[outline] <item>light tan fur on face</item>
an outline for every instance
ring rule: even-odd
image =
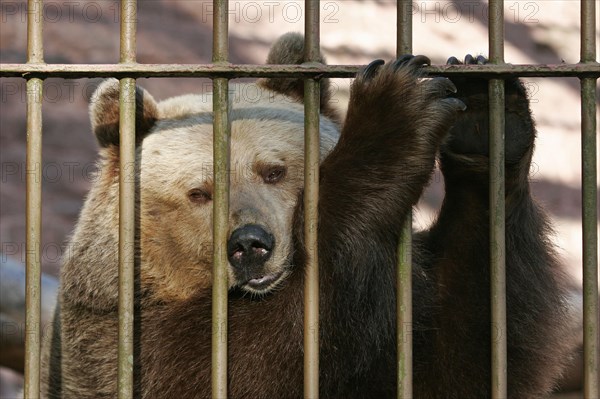
[[[149,287],[161,300],[182,299],[210,286],[212,265],[212,236],[212,201],[202,204],[190,202],[188,191],[198,188],[211,193],[213,188],[212,117],[212,97],[206,95],[180,97],[159,103],[159,120],[150,134],[144,141],[139,152],[141,208],[140,207],[142,270],[142,286]],[[264,95],[265,90],[254,85],[241,85],[234,88],[231,117],[230,196],[230,234],[237,228],[247,224],[258,224],[274,235],[276,242],[272,255],[265,265],[264,274],[280,273],[288,267],[289,256],[292,252],[291,228],[294,209],[303,185],[303,151],[304,121],[303,108],[288,99]],[[338,133],[335,125],[323,117],[321,125],[321,152],[323,158],[335,145]],[[259,172],[262,165],[284,165],[287,171],[284,180],[275,184],[265,184]],[[249,102],[243,93],[255,92],[262,89],[261,100]],[[230,287],[236,286],[236,282],[230,268]]]

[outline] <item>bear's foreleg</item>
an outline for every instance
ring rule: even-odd
[[[551,230],[546,217],[531,197],[528,179],[535,135],[535,131],[523,85],[516,79],[506,80],[505,136],[506,148],[505,176],[506,222],[506,275],[507,331],[500,326],[491,326],[490,305],[490,262],[489,181],[498,174],[489,172],[489,142],[488,85],[486,80],[454,79],[458,89],[457,97],[467,104],[467,111],[458,118],[441,150],[441,167],[445,178],[446,195],[438,220],[423,240],[431,255],[431,264],[423,267],[434,283],[433,328],[427,345],[423,345],[415,355],[426,360],[427,367],[415,371],[423,377],[416,391],[420,393],[419,397],[441,396],[450,397],[488,397],[490,393],[490,339],[506,338],[508,345],[508,372],[509,398],[541,397],[550,390],[566,359],[570,340],[565,336],[570,319],[568,307],[565,300],[565,279],[561,273],[559,263],[548,237]],[[466,56],[465,63],[486,63],[485,58]],[[465,381],[465,384],[433,384],[433,381]],[[457,58],[450,58],[449,63],[458,64]]]
[[[395,266],[399,232],[402,224],[430,178],[439,146],[458,111],[464,109],[464,104],[456,98],[447,98],[447,94],[457,89],[447,78],[424,79],[419,70],[422,65],[429,64],[429,59],[422,56],[406,56],[385,65],[380,61],[373,62],[359,74],[352,86],[348,113],[338,144],[321,165],[319,208],[319,245],[321,321],[321,393],[323,397],[391,397],[395,389]],[[303,231],[299,228],[296,236],[301,237]]]

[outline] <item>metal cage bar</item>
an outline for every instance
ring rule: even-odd
[[[220,77],[224,78],[267,77],[279,78],[292,77],[312,78],[319,77],[353,78],[362,65],[331,65],[313,64],[291,65],[248,65],[220,64],[102,64],[0,64],[0,77],[46,78],[51,77],[60,78],[123,77],[206,77],[211,78]],[[600,64],[591,61],[586,63],[570,64],[552,64],[450,65],[434,65],[422,68],[427,75],[483,77],[491,78],[512,76],[529,77],[600,77]]]
[[[319,275],[318,240],[317,232],[318,226],[319,168],[320,162],[320,82],[315,79],[304,79],[304,88],[305,140],[304,179],[304,234],[306,257],[306,267],[304,291],[304,398],[309,399],[317,399],[319,395]],[[320,55],[320,24],[319,17],[320,5],[318,0],[305,0],[305,30],[304,59],[305,63],[319,63]]]
[[[26,311],[25,398],[39,397],[41,327],[40,322],[40,285],[42,92],[44,78],[120,77],[120,168],[119,311],[119,398],[133,397],[133,355],[135,232],[135,77],[213,77],[215,207],[214,212],[214,237],[213,339],[212,376],[213,397],[227,397],[227,258],[225,248],[228,220],[230,124],[228,98],[229,79],[244,77],[301,77],[305,79],[305,236],[308,259],[305,293],[305,397],[317,398],[319,384],[317,216],[319,157],[319,77],[353,77],[360,65],[323,65],[318,63],[319,45],[319,1],[306,0],[306,22],[305,65],[232,65],[228,63],[228,5],[226,0],[214,0],[213,64],[204,65],[166,64],[136,64],[136,38],[137,4],[135,0],[123,0],[121,7],[121,44],[119,64],[45,64],[43,58],[43,0],[28,0],[28,27],[27,64],[0,64],[0,77],[22,77],[27,79],[27,108]],[[581,78],[584,314],[584,397],[598,397],[598,291],[597,226],[596,79],[600,77],[600,65],[596,59],[596,0],[581,0],[581,62],[577,64],[537,65],[512,65],[503,63],[503,0],[489,0],[489,65],[441,65],[424,68],[429,75],[490,77],[490,235],[492,326],[492,397],[507,397],[504,205],[504,78],[509,76],[532,77],[577,77]],[[403,239],[398,248],[398,398],[412,397],[412,367],[410,267],[411,261],[411,217],[403,227]],[[412,53],[412,4],[410,0],[398,0],[397,54]]]
[[[135,218],[136,184],[135,126],[136,112],[136,83],[134,78],[127,77],[120,79],[120,86],[119,105],[120,109],[119,130],[119,241],[119,298],[118,303],[119,313],[118,352],[118,395],[119,399],[133,398],[134,389],[134,308],[135,286],[135,239],[136,223]],[[125,0],[121,2],[120,41],[120,64],[131,64],[136,62],[136,46],[137,2],[133,0]]]
[[[505,134],[505,88],[504,81],[500,79],[490,79],[489,84],[489,108],[490,148],[489,171],[490,229],[491,333],[491,383],[492,399],[502,399],[507,397],[507,338],[506,315],[506,283],[505,228],[505,148],[504,140]],[[489,0],[489,55],[491,64],[504,65],[504,29],[503,0]]]
[[[396,291],[397,319],[397,399],[409,399],[413,397],[413,368],[412,357],[413,353],[412,336],[412,218],[412,212],[409,212],[404,223],[401,227],[401,234],[397,254],[397,287]],[[412,53],[412,0],[397,0],[397,56]]]
[[[25,341],[24,398],[38,398],[40,394],[40,361],[41,335],[41,209],[42,183],[42,99],[43,81],[37,77],[27,80],[27,129],[26,176],[26,296]],[[42,14],[43,2],[39,0],[28,0],[27,34],[27,63],[43,64],[43,45],[42,28],[43,18]]]
[[[583,250],[583,291],[584,323],[584,397],[589,398],[599,397],[598,369],[598,334],[599,330],[598,307],[598,262],[597,181],[597,168],[596,137],[597,133],[596,114],[596,78],[582,78],[581,83],[582,179],[582,222]],[[581,63],[586,64],[596,63],[596,9],[595,0],[581,0]]]
[[[596,79],[587,78],[581,80],[582,152],[582,202],[583,222],[582,226],[583,238],[583,295],[584,317],[584,394],[585,398],[599,397],[598,378],[598,263],[597,254],[598,250],[597,217],[597,183],[596,124]]]
[[[228,350],[227,343],[228,321],[228,276],[227,237],[229,226],[229,194],[230,144],[229,83],[228,78],[214,78],[213,83],[213,151],[214,198],[213,205],[213,277],[212,300],[212,365],[211,372],[212,398],[227,398],[227,362]],[[214,11],[213,18],[213,63],[219,65],[226,65],[228,61],[228,0],[213,0]]]

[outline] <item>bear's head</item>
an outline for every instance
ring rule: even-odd
[[[137,209],[137,254],[140,266],[141,286],[145,294],[161,301],[185,299],[211,286],[213,261],[212,237],[213,189],[213,127],[212,94],[179,96],[158,102],[144,89],[136,87],[136,169],[124,173],[135,173],[139,203]],[[230,84],[230,114],[231,128],[229,240],[227,244],[229,285],[256,294],[266,293],[277,287],[291,272],[291,257],[294,251],[292,228],[294,212],[303,188],[304,175],[304,133],[303,84],[301,79],[263,79],[254,84]],[[92,234],[118,236],[119,114],[119,81],[112,79],[101,83],[93,97],[90,109],[92,128],[101,147],[100,175],[92,189],[81,218],[84,223],[94,224],[95,229],[78,227],[76,234]],[[303,36],[288,33],[273,45],[267,63],[302,63]],[[320,116],[321,160],[335,146],[339,135],[339,127],[335,118]],[[327,81],[322,81],[322,114],[331,115]],[[95,276],[96,270],[90,270],[90,284],[99,281],[115,282],[114,278]],[[96,245],[102,245],[112,239],[96,238]]]

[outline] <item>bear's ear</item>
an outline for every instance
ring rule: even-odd
[[[287,33],[280,37],[271,47],[267,60],[267,64],[302,64],[304,61],[304,35],[297,33]],[[304,86],[302,78],[285,79],[277,78],[265,78],[259,80],[259,84],[268,89],[278,93],[286,95],[300,102],[303,102],[304,96]],[[321,112],[328,116],[337,118],[334,110],[331,106],[330,101],[331,96],[329,79],[325,78],[320,80],[321,84],[320,88],[321,92],[320,100],[321,106]],[[320,54],[319,62],[326,64],[325,58]]]
[[[101,147],[115,146],[119,146],[119,117],[120,113],[119,106],[119,81],[115,79],[108,79],[100,84],[92,96],[90,104],[90,115],[92,130],[96,137]],[[136,145],[138,145],[148,133],[158,118],[158,108],[155,100],[147,91],[136,85]]]

